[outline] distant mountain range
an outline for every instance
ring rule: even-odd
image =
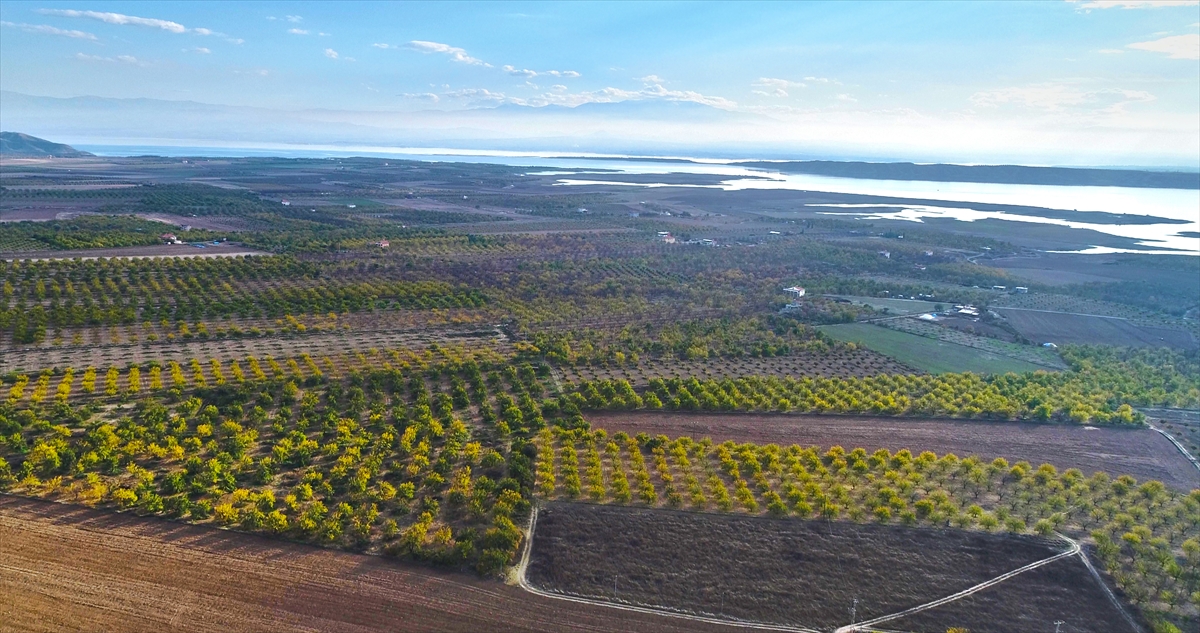
[[[552,105],[539,107],[511,104],[455,110],[289,110],[143,98],[125,99],[89,96],[61,98],[0,91],[0,109],[5,127],[84,145],[115,147],[188,147],[203,155],[204,147],[260,155],[292,146],[339,152],[379,153],[402,148],[438,148],[501,151],[552,152],[563,155],[613,154],[620,155],[790,158],[743,162],[738,165],[788,173],[867,179],[1014,184],[1200,189],[1200,173],[1193,171],[1040,167],[1003,164],[1012,158],[994,160],[992,165],[944,164],[965,161],[956,155],[935,158],[934,165],[893,161],[900,157],[874,147],[867,151],[840,144],[780,136],[788,130],[787,123],[763,114],[733,111],[691,101],[646,98],[568,106]],[[86,155],[71,148],[16,134],[4,144],[4,155]],[[970,162],[988,161],[983,154]]]
[[[48,157],[73,158],[93,156],[93,154],[77,150],[69,145],[56,143],[40,138],[17,132],[0,132],[0,156],[12,158],[43,158]]]

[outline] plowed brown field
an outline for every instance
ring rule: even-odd
[[[210,631],[354,631],[414,632],[419,631],[591,631],[733,631],[727,627],[539,598],[514,587],[468,575],[437,571],[383,558],[322,549],[243,534],[9,496],[0,496],[0,631],[104,631],[113,632]]]
[[[830,446],[839,444],[848,450],[859,446],[870,452],[882,447],[894,451],[907,447],[915,453],[926,450],[941,454],[951,452],[961,457],[973,455],[988,459],[1003,457],[1012,462],[1023,460],[1034,464],[1049,463],[1061,469],[1079,468],[1086,476],[1100,470],[1114,475],[1129,474],[1140,480],[1156,479],[1177,490],[1200,489],[1200,472],[1165,438],[1151,429],[1077,426],[1026,423],[941,420],[855,416],[816,416],[794,415],[666,413],[597,413],[586,416],[593,427],[615,432],[662,434],[672,437],[687,436],[724,441]]]

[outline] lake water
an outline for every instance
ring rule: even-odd
[[[451,149],[282,145],[246,147],[193,147],[150,145],[76,145],[80,149],[111,157],[150,154],[166,156],[272,156],[313,158],[363,156],[425,161],[485,163],[544,168],[530,173],[563,176],[557,180],[561,186],[595,185],[599,182],[632,187],[700,187],[727,190],[784,189],[943,201],[948,204],[868,205],[872,208],[856,210],[856,205],[821,205],[831,215],[921,222],[927,218],[951,218],[966,222],[989,219],[1059,225],[1136,239],[1145,249],[1115,249],[1098,247],[1085,252],[1146,252],[1200,255],[1200,237],[1186,236],[1182,233],[1200,234],[1200,190],[876,180],[779,173],[768,169],[750,169],[717,159],[648,160],[636,156]],[[1090,223],[975,209],[971,203],[1023,206],[1156,217],[1186,222],[1182,224],[1159,223],[1130,225]],[[633,183],[604,180],[603,173],[646,174],[692,174],[724,177],[716,184]],[[580,170],[591,172],[588,179],[579,178]]]

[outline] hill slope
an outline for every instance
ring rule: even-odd
[[[0,132],[0,155],[11,157],[29,158],[40,157],[65,157],[69,158],[93,156],[93,154],[77,150],[68,145],[56,143],[25,134],[13,132]]]

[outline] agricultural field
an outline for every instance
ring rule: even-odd
[[[1067,367],[1052,349],[1019,344],[971,334],[937,324],[911,318],[876,320],[876,325],[963,346],[982,350],[987,353],[1006,357],[1055,370],[1063,369]]]
[[[1196,337],[1186,330],[1140,325],[1122,318],[1042,311],[1019,308],[998,308],[997,311],[1018,331],[1026,338],[1037,343],[1074,344],[1100,344],[1151,347],[1164,346],[1182,349],[1195,349],[1197,345]]]
[[[827,335],[838,340],[855,343],[891,357],[907,365],[932,373],[956,372],[997,373],[1034,371],[1045,367],[997,353],[956,343],[863,323],[821,326],[820,330]]]
[[[946,596],[1064,551],[1064,543],[1055,539],[963,531],[816,521],[781,521],[742,515],[721,515],[578,503],[552,503],[539,510],[528,572],[529,582],[540,589],[578,596],[602,597],[617,603],[666,606],[682,611],[822,631],[895,613]],[[1046,566],[1057,575],[1038,584],[1059,592],[1053,599],[1039,602],[985,601],[994,610],[954,609],[955,603],[933,612],[912,628],[889,621],[881,628],[942,632],[953,625],[976,630],[990,618],[1013,631],[1012,624],[1069,620],[1076,630],[1122,633],[1132,630],[1078,560],[1063,559]],[[1025,585],[1027,578],[1020,574],[1010,584]],[[1008,592],[1008,582],[996,586],[995,592]]]
[[[740,358],[701,360],[647,358],[636,365],[606,366],[597,367],[573,365],[565,366],[561,370],[566,380],[573,383],[596,380],[626,380],[635,386],[644,387],[653,377],[698,377],[710,379],[723,379],[751,375],[777,376],[848,377],[903,373],[916,373],[913,369],[892,359],[867,349],[850,349],[843,348],[820,353],[801,352],[779,357]]]
[[[1047,537],[1057,533],[1095,538],[1097,558],[1129,600],[1143,609],[1160,609],[1160,598],[1180,605],[1179,616],[1188,617],[1194,607],[1182,605],[1176,598],[1190,591],[1190,575],[1182,569],[1191,559],[1176,560],[1177,573],[1146,563],[1157,554],[1142,544],[1153,538],[1163,556],[1177,546],[1198,556],[1192,523],[1200,509],[1192,494],[1172,493],[1156,480],[1140,484],[1139,490],[1154,491],[1166,505],[1189,516],[1169,520],[1158,533],[1143,526],[1120,527],[1117,515],[1131,516],[1145,500],[1127,493],[1139,483],[1126,475],[1113,479],[1101,472],[1086,478],[1077,468],[1060,471],[1052,466],[958,457],[948,454],[877,451],[786,447],[659,436],[552,431],[540,432],[535,490],[547,499],[768,517],[779,521],[805,519],[844,520],[910,529],[922,527],[1020,535],[1029,531]],[[619,560],[633,560],[632,583],[678,594],[686,590],[665,588],[657,573],[686,579],[675,567],[652,573],[642,567],[642,530],[601,537],[595,530],[608,531],[608,521],[585,519],[581,522],[596,525],[590,533],[577,526],[566,532],[586,532],[578,541],[551,530],[552,548],[565,541],[566,552],[586,548],[615,567]],[[578,563],[561,561],[556,566],[568,584],[560,590],[579,593],[599,592],[605,575],[573,570]],[[683,551],[704,552],[693,547],[691,539],[664,537],[644,539],[648,551],[668,549],[672,553],[645,556],[665,560],[684,557]],[[861,584],[855,586],[872,600],[884,600]],[[634,599],[645,604],[655,601],[653,593]],[[1116,533],[1124,529],[1137,530],[1129,539]],[[742,565],[768,564],[736,557]],[[606,547],[625,547],[628,557]],[[736,547],[732,539],[723,539],[723,548]],[[903,609],[924,603],[914,598]],[[894,566],[883,565],[895,576]]]
[[[458,347],[469,342],[472,346],[491,349],[500,356],[511,356],[514,349],[503,332],[493,329],[439,327],[430,319],[429,328],[421,330],[387,329],[347,329],[346,324],[306,318],[310,322],[303,333],[294,331],[277,336],[265,335],[257,338],[193,337],[172,341],[163,336],[154,341],[146,341],[147,331],[152,333],[155,328],[121,328],[113,338],[111,329],[90,331],[91,336],[80,335],[78,345],[48,345],[7,351],[0,360],[0,372],[32,372],[74,366],[115,367],[142,366],[151,362],[188,364],[194,359],[206,364],[213,360],[234,361],[252,356],[264,359],[268,356],[280,358],[309,355],[324,363],[324,359],[342,357],[348,349],[377,356],[378,350],[426,352],[432,346]],[[96,339],[102,337],[133,342],[100,344]],[[264,330],[278,326],[273,323],[262,324]],[[89,339],[93,340],[91,346],[84,343]]]
[[[886,315],[907,315],[933,312],[937,311],[940,304],[944,310],[945,304],[928,301],[906,299],[871,297],[830,295],[831,297],[848,301],[854,304],[867,306]]]
[[[114,630],[151,633],[167,630],[191,633],[306,631],[356,632],[375,629],[405,633],[498,630],[521,632],[626,632],[665,633],[737,631],[729,627],[539,598],[517,588],[465,574],[397,564],[387,559],[235,532],[10,496],[0,496],[0,564],[6,571],[0,578],[0,620],[6,633]]]
[[[873,222],[769,214],[808,203],[858,203],[832,194],[558,185],[559,177],[506,166],[365,159],[181,159],[148,157],[5,165],[0,209],[31,221],[0,222],[0,524],[1,590],[19,598],[0,605],[0,629],[134,630],[722,630],[736,618],[828,630],[860,620],[937,599],[1031,562],[1064,556],[951,602],[878,624],[881,629],[994,631],[998,617],[1033,626],[1046,618],[1101,632],[1119,603],[1153,633],[1193,631],[1200,620],[1197,531],[1200,473],[1149,421],[1194,447],[1196,435],[1177,411],[1200,409],[1200,357],[1182,346],[1062,345],[1055,353],[953,330],[909,332],[854,321],[935,309],[941,304],[1023,301],[984,289],[1014,279],[974,254],[1024,252],[992,237],[906,227],[903,241]],[[1180,292],[1124,295],[1113,286],[1056,285],[1061,307],[1113,304],[1139,330],[1182,321]],[[186,240],[227,240],[209,249],[159,244],[168,230]],[[800,309],[784,309],[794,284],[810,291]]]
[[[1183,409],[1159,409],[1147,408],[1143,412],[1160,428],[1168,433],[1183,445],[1186,450],[1195,458],[1200,459],[1200,411]]]
[[[916,419],[882,419],[870,416],[755,415],[680,413],[629,413],[599,412],[586,415],[593,428],[630,434],[645,433],[653,436],[709,438],[716,442],[817,446],[861,447],[872,452],[881,448],[923,450],[984,458],[1002,457],[1014,462],[1022,460],[1052,465],[1061,470],[1076,468],[1086,473],[1106,472],[1112,475],[1130,474],[1138,478],[1158,480],[1181,492],[1200,488],[1200,471],[1187,461],[1169,441],[1148,428],[1090,427],[1025,423]]]

